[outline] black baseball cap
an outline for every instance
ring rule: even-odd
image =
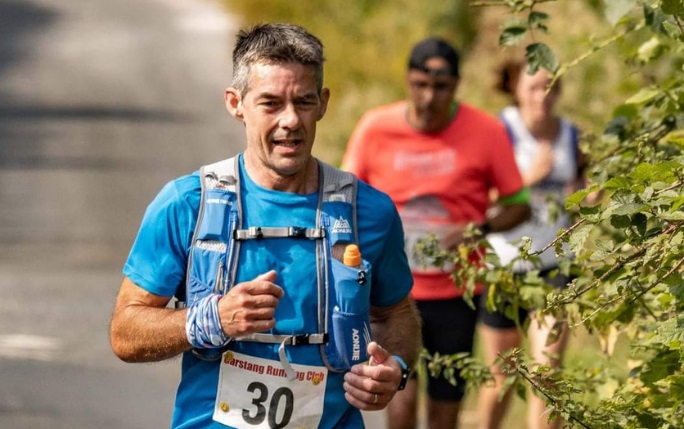
[[[417,43],[412,49],[408,65],[409,69],[416,69],[429,74],[441,74],[445,72],[454,77],[460,77],[459,70],[459,54],[446,40],[436,37],[431,37]],[[431,69],[425,66],[427,60],[434,57],[440,57],[447,61],[449,65],[449,70],[439,70]]]

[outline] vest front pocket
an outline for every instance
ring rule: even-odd
[[[226,243],[232,238],[230,237],[232,226],[237,215],[235,204],[236,195],[230,191],[222,189],[208,189],[205,196],[203,208],[204,212],[202,216],[200,226],[196,238],[200,240],[214,240]]]
[[[330,300],[334,302],[331,318],[332,331],[330,337],[327,352],[330,364],[335,370],[346,370],[357,364],[368,360],[367,346],[371,339],[371,333],[369,317],[370,305],[371,267],[367,261],[362,261],[361,267],[351,267],[345,265],[336,259],[332,259],[333,294]]]
[[[203,298],[212,293],[221,293],[223,290],[226,271],[226,248],[225,244],[216,242],[211,243],[201,242],[192,247],[192,263],[190,269],[187,286],[187,305],[191,305],[198,300]],[[209,248],[197,247],[199,246],[209,246]]]

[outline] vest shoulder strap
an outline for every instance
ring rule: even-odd
[[[322,178],[322,194],[325,201],[345,201],[351,203],[354,207],[356,204],[357,178],[352,173],[340,170],[322,161],[318,161]],[[223,188],[227,188],[234,191],[238,184],[239,179],[238,168],[238,156],[234,157],[201,167],[200,173],[203,190],[219,187]]]
[[[200,168],[200,178],[203,196],[202,194],[202,202],[204,202],[204,191],[207,189],[218,188],[222,188],[237,192],[239,178],[238,169],[238,157],[236,156],[212,164],[206,165]]]
[[[186,280],[177,289],[175,295],[176,300],[175,307],[180,308],[185,307],[187,300],[187,283],[189,282],[193,256],[193,248],[197,245],[207,200],[207,190],[211,189],[222,188],[239,195],[239,186],[238,182],[239,174],[235,174],[238,170],[238,156],[200,167],[199,175],[201,190],[200,204],[198,210],[198,214],[192,237],[186,270]],[[224,246],[227,250],[227,243],[214,243],[219,247]]]
[[[358,244],[357,209],[357,203],[358,179],[354,174],[336,168],[319,160],[320,174],[322,177],[321,192],[322,200],[319,204],[325,201],[344,201],[350,203],[352,206],[353,231],[354,239]]]

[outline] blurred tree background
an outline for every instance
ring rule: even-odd
[[[517,351],[509,355],[511,386],[521,393],[531,385],[546,396],[552,412],[563,417],[571,427],[612,428],[684,428],[684,210],[684,73],[684,0],[526,0],[436,1],[338,0],[319,1],[259,0],[244,2],[227,1],[226,6],[247,25],[267,21],[284,21],[302,25],[320,37],[327,49],[326,83],[333,96],[327,116],[320,125],[315,154],[330,163],[339,164],[348,136],[361,115],[371,107],[405,97],[404,78],[408,53],[416,41],[436,34],[453,42],[462,52],[462,75],[458,98],[495,113],[509,101],[494,90],[498,66],[506,59],[543,54],[534,61],[564,79],[559,113],[572,118],[583,131],[581,146],[590,159],[590,189],[573,194],[566,202],[577,214],[577,223],[567,231],[559,231],[559,243],[564,240],[576,257],[567,259],[560,269],[579,275],[567,290],[547,294],[545,311],[566,317],[574,328],[562,375],[533,365]],[[497,285],[497,307],[514,302],[525,305],[525,294],[540,287],[533,275],[521,282],[510,282],[510,267],[489,268],[472,271],[471,278]],[[476,361],[464,362],[476,384],[487,379]],[[444,356],[439,370],[465,364]],[[585,198],[591,191],[599,194],[598,204],[587,204]],[[519,427],[522,415],[508,417],[510,427]],[[449,257],[459,262],[457,252]]]
[[[369,108],[405,97],[404,77],[409,53],[413,44],[426,37],[436,35],[451,41],[462,52],[462,80],[458,93],[459,98],[495,113],[508,102],[506,98],[494,90],[497,68],[505,58],[522,57],[525,51],[513,47],[501,50],[498,42],[502,24],[512,16],[506,7],[479,7],[476,2],[461,0],[439,0],[428,2],[405,0],[328,0],[324,1],[256,0],[244,1],[226,0],[226,7],[241,20],[242,26],[264,22],[289,22],[306,27],[323,41],[326,51],[326,70],[325,83],[333,93],[327,117],[320,123],[315,154],[328,162],[338,164],[351,131],[362,114]],[[599,58],[589,59],[567,76],[561,111],[577,121],[586,133],[601,129],[616,100],[636,85],[625,73],[620,61],[606,52]],[[611,28],[605,22],[600,5],[595,1],[572,1],[539,5],[537,9],[546,11],[555,17],[552,33],[538,35],[564,58],[571,59],[588,49],[593,39],[605,35]]]

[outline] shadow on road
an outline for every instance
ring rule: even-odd
[[[114,159],[110,157],[97,158],[60,154],[56,156],[45,151],[43,142],[48,141],[51,137],[34,125],[38,122],[51,122],[62,124],[69,122],[91,123],[112,122],[125,123],[130,125],[146,123],[156,124],[180,124],[195,121],[193,117],[175,112],[159,110],[149,110],[121,107],[83,106],[75,106],[53,107],[14,105],[10,104],[0,108],[0,169],[18,169],[22,170],[39,169],[102,170],[114,169],[123,170],[133,170],[141,167],[139,163]]]
[[[24,49],[26,45],[25,39],[44,31],[54,22],[57,16],[57,12],[52,9],[38,6],[30,3],[10,0],[6,0],[0,3],[0,75],[10,65],[20,60],[24,54]]]

